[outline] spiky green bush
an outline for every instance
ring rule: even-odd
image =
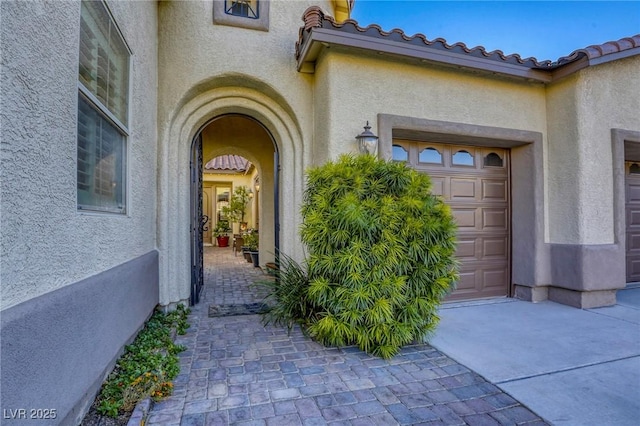
[[[308,277],[304,268],[290,257],[281,252],[276,252],[276,263],[277,267],[274,279],[270,279],[258,281],[253,285],[265,292],[266,296],[263,301],[266,308],[262,315],[263,325],[271,323],[280,326],[286,326],[290,332],[296,323],[304,327],[308,319],[314,313],[307,297]]]
[[[304,298],[306,330],[317,340],[329,346],[357,345],[366,352],[386,358],[393,356],[404,345],[425,337],[434,330],[438,322],[437,307],[457,279],[457,264],[454,258],[456,227],[448,207],[440,198],[431,195],[430,178],[400,163],[380,160],[368,155],[340,157],[337,161],[307,171],[308,180],[301,211],[303,219],[301,236],[309,251],[307,265]]]

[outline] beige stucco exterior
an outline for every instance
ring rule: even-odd
[[[342,21],[350,6],[348,1],[270,1],[266,31],[212,23],[213,0],[197,2],[115,2],[108,4],[133,52],[131,83],[131,134],[128,145],[128,213],[125,217],[98,214],[66,213],[75,205],[75,179],[62,167],[52,168],[54,179],[29,181],[26,194],[16,174],[38,160],[23,156],[16,145],[5,143],[8,160],[22,165],[6,172],[3,186],[6,217],[19,216],[24,220],[7,222],[3,230],[3,309],[108,269],[156,248],[160,255],[160,302],[167,305],[187,299],[190,293],[189,236],[188,229],[190,192],[189,169],[193,140],[211,121],[229,114],[244,116],[261,131],[265,149],[246,144],[237,132],[210,147],[218,153],[240,153],[255,162],[263,189],[260,209],[264,249],[272,254],[275,243],[274,200],[265,194],[274,188],[273,152],[277,151],[280,163],[279,212],[281,249],[296,255],[303,252],[297,233],[300,220],[297,210],[303,192],[305,168],[358,150],[354,139],[368,120],[376,133],[380,114],[541,133],[544,244],[614,244],[615,219],[610,129],[639,129],[640,90],[637,55],[591,66],[547,83],[457,67],[438,66],[425,60],[407,60],[391,55],[343,47],[324,48],[315,62],[313,73],[299,73],[295,66],[295,46],[305,10],[313,4]],[[8,1],[4,7],[3,45],[12,61],[7,65],[7,112],[6,140],[18,140],[27,132],[44,143],[30,145],[32,153],[74,168],[75,144],[76,73],[79,3],[29,4]],[[51,15],[52,30],[61,37],[31,30]],[[37,60],[37,52],[56,52],[56,63]],[[51,151],[45,141],[61,137],[68,142]],[[37,94],[39,101],[12,106],[16,99]],[[389,156],[389,141],[381,141],[380,156]],[[41,107],[46,100],[52,101],[57,109]],[[26,77],[21,69],[41,70]],[[62,82],[53,87],[48,81]]]
[[[549,182],[548,189],[549,203],[550,242],[569,244],[614,244],[613,165],[611,147],[611,129],[640,129],[640,58],[633,57],[588,68],[548,86],[546,92],[549,149],[548,158]]]
[[[326,102],[324,97],[314,104],[317,121],[327,123],[328,132],[316,134],[318,146],[328,146],[331,159],[345,152],[357,152],[355,136],[361,132],[366,120],[375,123],[377,114],[390,114],[464,123],[544,132],[546,127],[544,86],[540,84],[516,82],[438,68],[431,66],[406,64],[384,58],[374,58],[339,52],[323,55],[317,68],[315,75],[323,81],[322,90],[330,101]]]
[[[294,46],[302,14],[313,2],[271,2],[269,31],[265,32],[211,24],[212,1],[201,2],[164,2],[159,5],[159,83],[162,88],[158,103],[159,167],[162,190],[159,194],[158,247],[160,251],[161,303],[167,304],[187,299],[190,293],[189,240],[188,228],[178,224],[189,222],[189,189],[188,170],[192,139],[201,128],[212,119],[227,114],[241,114],[256,120],[264,126],[278,148],[281,167],[280,206],[299,206],[303,185],[304,165],[309,164],[313,142],[313,77],[297,73],[293,64]],[[281,231],[281,249],[300,258],[301,245],[297,236],[299,217],[295,210],[283,208],[280,213]],[[270,259],[273,254],[273,230],[268,228],[271,217],[261,217],[261,259]],[[262,188],[273,187],[267,167],[269,163],[265,154],[246,153],[256,166],[264,174]],[[270,197],[262,195],[261,215],[267,215],[273,203]],[[327,10],[332,10],[332,2],[320,3]]]
[[[508,149],[510,153],[511,225],[511,295],[534,301],[549,299],[583,308],[613,304],[617,289],[624,287],[624,161],[627,150],[640,159],[640,36],[561,59],[548,67],[475,49],[433,44],[398,32],[385,33],[375,27],[361,28],[347,19],[352,0],[261,1],[261,18],[242,26],[242,17],[218,17],[219,1],[105,1],[131,50],[126,214],[82,213],[77,208],[78,75],[81,2],[0,1],[2,20],[1,172],[0,306],[2,325],[3,397],[17,407],[59,407],[66,423],[76,422],[107,369],[157,304],[167,308],[189,300],[192,295],[192,212],[194,141],[202,138],[204,162],[218,155],[240,154],[255,164],[255,171],[241,178],[203,177],[210,182],[231,182],[231,186],[261,184],[247,219],[260,227],[260,263],[272,261],[276,247],[301,262],[305,251],[298,234],[306,168],[358,151],[356,138],[368,120],[380,140],[378,156],[390,159],[394,137],[423,140]],[[31,373],[40,380],[27,383],[22,375]],[[73,376],[75,388],[58,385]],[[70,360],[60,368],[59,359]]]
[[[109,6],[132,52],[130,99],[130,134],[127,145],[128,179],[126,216],[77,212],[76,165],[77,141],[78,55],[80,11],[80,2],[34,2],[2,1],[2,249],[1,268],[2,294],[0,308],[5,309],[94,275],[156,249],[156,170],[157,128],[156,124],[157,64],[157,11],[154,2],[112,2]]]
[[[522,78],[464,68],[437,65],[427,60],[410,60],[385,53],[341,46],[322,47],[311,73],[296,71],[296,45],[304,12],[310,6],[319,5],[326,15],[333,13],[339,22],[348,16],[350,1],[269,1],[265,27],[256,29],[213,23],[214,1],[109,2],[109,6],[132,51],[131,84],[131,134],[128,140],[128,212],[126,216],[76,213],[75,176],[67,172],[75,167],[75,128],[79,3],[3,3],[3,49],[6,60],[3,139],[5,160],[15,166],[3,172],[3,309],[99,273],[157,248],[160,258],[160,303],[170,304],[186,300],[190,295],[189,237],[190,167],[193,138],[201,133],[206,141],[221,116],[236,115],[252,125],[230,133],[222,126],[217,131],[224,136],[207,148],[212,152],[242,154],[253,161],[262,184],[260,219],[264,249],[272,254],[275,243],[274,199],[266,194],[274,189],[274,151],[279,155],[279,195],[280,249],[298,256],[302,251],[297,232],[301,220],[297,210],[304,190],[304,169],[357,150],[355,138],[368,120],[376,133],[381,114],[541,134],[543,164],[541,170],[543,244],[615,245],[616,212],[613,201],[613,160],[610,145],[611,129],[639,129],[640,90],[637,55],[589,66],[559,78]],[[20,179],[35,164],[64,165],[50,168],[51,179]],[[379,155],[389,157],[390,140],[382,140]],[[19,141],[30,140],[28,156]],[[34,31],[48,21],[50,31]],[[52,150],[50,140],[63,140]],[[252,138],[253,127],[261,136]],[[44,56],[58,58],[42,62]]]
[[[0,341],[1,375],[0,399],[3,408],[48,408],[57,410],[55,424],[79,424],[109,370],[124,345],[131,340],[158,303],[157,214],[157,47],[158,19],[156,2],[109,2],[109,8],[131,51],[129,98],[129,134],[126,141],[127,184],[126,214],[82,213],[77,208],[77,188],[78,70],[81,5],[79,1],[10,1],[0,1],[2,66],[0,105],[1,130],[0,203]],[[2,424],[13,423],[5,415]]]

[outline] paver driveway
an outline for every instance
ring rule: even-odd
[[[326,348],[307,338],[296,328],[289,335],[286,329],[272,326],[263,327],[258,315],[208,318],[209,304],[251,303],[258,301],[260,296],[249,285],[253,280],[265,277],[260,270],[245,262],[241,256],[235,257],[230,249],[211,247],[206,249],[206,284],[203,302],[192,309],[189,332],[177,340],[189,348],[181,354],[181,373],[175,381],[175,395],[151,408],[146,425],[333,425],[462,424],[477,425],[512,424],[546,424],[542,419],[477,374],[426,344],[404,347],[399,355],[389,361],[372,357],[354,347],[340,348]]]

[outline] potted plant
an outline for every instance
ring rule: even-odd
[[[252,261],[250,253],[249,248],[246,244],[241,247],[241,248],[243,256],[247,262],[251,263]],[[246,238],[245,236],[244,238]]]
[[[239,223],[241,228],[246,227],[246,222],[244,221],[246,208],[250,200],[252,195],[246,186],[237,186],[233,192],[228,205],[222,208],[223,214],[227,217],[231,223]]]
[[[246,233],[245,238],[245,244],[247,245],[254,267],[259,267],[259,254],[258,250],[259,246],[259,235],[257,230],[251,230]]]
[[[227,247],[229,243],[229,234],[228,234],[231,230],[228,221],[220,220],[217,224],[213,231],[213,234],[217,241],[219,247]]]

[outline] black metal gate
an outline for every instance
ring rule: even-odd
[[[191,288],[190,305],[198,304],[204,281],[203,274],[203,232],[207,230],[208,217],[203,215],[202,202],[203,193],[202,188],[202,173],[203,169],[202,146],[202,136],[199,134],[193,143],[191,160],[190,164],[191,180],[191,283]]]

